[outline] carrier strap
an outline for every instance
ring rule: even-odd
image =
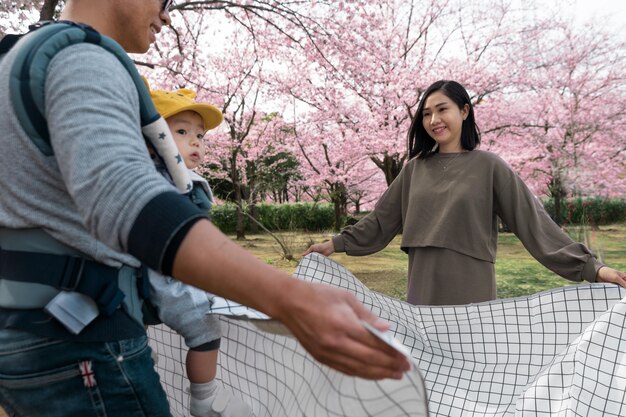
[[[142,131],[154,146],[158,155],[164,162],[179,192],[186,193],[192,189],[191,180],[177,149],[176,145],[166,122],[157,112],[149,92],[134,63],[119,44],[111,38],[100,34],[90,26],[68,21],[43,22],[30,28],[37,34],[23,38],[24,45],[20,47],[10,70],[10,83],[9,87],[10,97],[19,123],[38,149],[46,156],[54,155],[50,140],[50,135],[45,117],[45,84],[48,67],[55,55],[66,47],[81,43],[88,43],[102,47],[116,57],[127,71],[131,78],[138,94],[140,107],[140,120]],[[0,56],[12,48],[22,35],[6,35],[0,46]]]
[[[54,154],[50,142],[50,136],[44,114],[44,89],[48,66],[55,55],[66,47],[81,43],[89,43],[100,46],[113,54],[128,71],[139,93],[141,122],[142,126],[152,123],[158,119],[159,115],[150,97],[149,93],[134,64],[119,44],[110,38],[102,35],[89,26],[66,21],[52,24],[45,24],[35,29],[38,35],[24,38],[25,45],[19,51],[15,61],[11,68],[10,93],[19,122],[42,153],[48,156]],[[15,39],[11,39],[11,44],[15,44]]]
[[[110,317],[120,305],[125,297],[123,292],[119,289],[118,282],[119,269],[79,257],[33,252],[5,250],[0,249],[0,277],[6,280],[41,284],[61,290],[78,292],[87,295],[96,302],[100,311]]]

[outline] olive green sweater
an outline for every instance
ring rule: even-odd
[[[477,150],[458,154],[437,154],[426,160],[414,158],[408,162],[377,203],[373,211],[356,224],[345,229],[333,239],[335,250],[352,255],[367,255],[383,249],[402,230],[401,248],[405,250],[410,247],[437,247],[450,249],[465,255],[490,262],[495,262],[497,245],[497,215],[515,233],[533,257],[549,269],[565,278],[574,281],[586,280],[594,283],[597,271],[602,266],[584,244],[575,242],[552,221],[540,203],[523,182],[502,159],[491,152]]]

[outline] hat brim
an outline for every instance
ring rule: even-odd
[[[204,124],[205,131],[216,128],[218,126],[223,122],[223,115],[221,111],[215,107],[207,104],[193,104],[191,105],[185,106],[177,108],[171,112],[162,114],[162,116],[166,119],[176,114],[186,111],[193,111],[199,114],[203,120]]]

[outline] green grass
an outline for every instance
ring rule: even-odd
[[[535,260],[526,250],[516,236],[510,233],[501,233],[499,237],[498,252],[496,264],[497,296],[503,298],[522,296],[561,286],[573,284],[548,270]],[[353,257],[337,253],[330,257],[345,266],[370,289],[402,299],[406,297],[407,256],[399,248],[401,236],[397,236],[387,248],[375,254],[362,257]],[[248,240],[238,242],[262,260],[290,274],[294,271],[301,254],[311,243],[321,242],[330,238],[332,233],[279,233],[296,255],[296,261],[287,261],[282,259],[279,246],[269,235],[248,235]],[[626,224],[602,226],[590,233],[592,250],[599,252],[607,265],[626,272]],[[570,234],[575,237],[579,235],[577,228],[571,228]]]

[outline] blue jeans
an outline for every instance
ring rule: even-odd
[[[0,405],[12,416],[24,417],[29,416],[54,417],[68,416],[101,417],[145,417],[150,416],[171,417],[166,396],[154,367],[146,337],[103,343],[81,343],[47,339],[17,330],[0,330]]]

